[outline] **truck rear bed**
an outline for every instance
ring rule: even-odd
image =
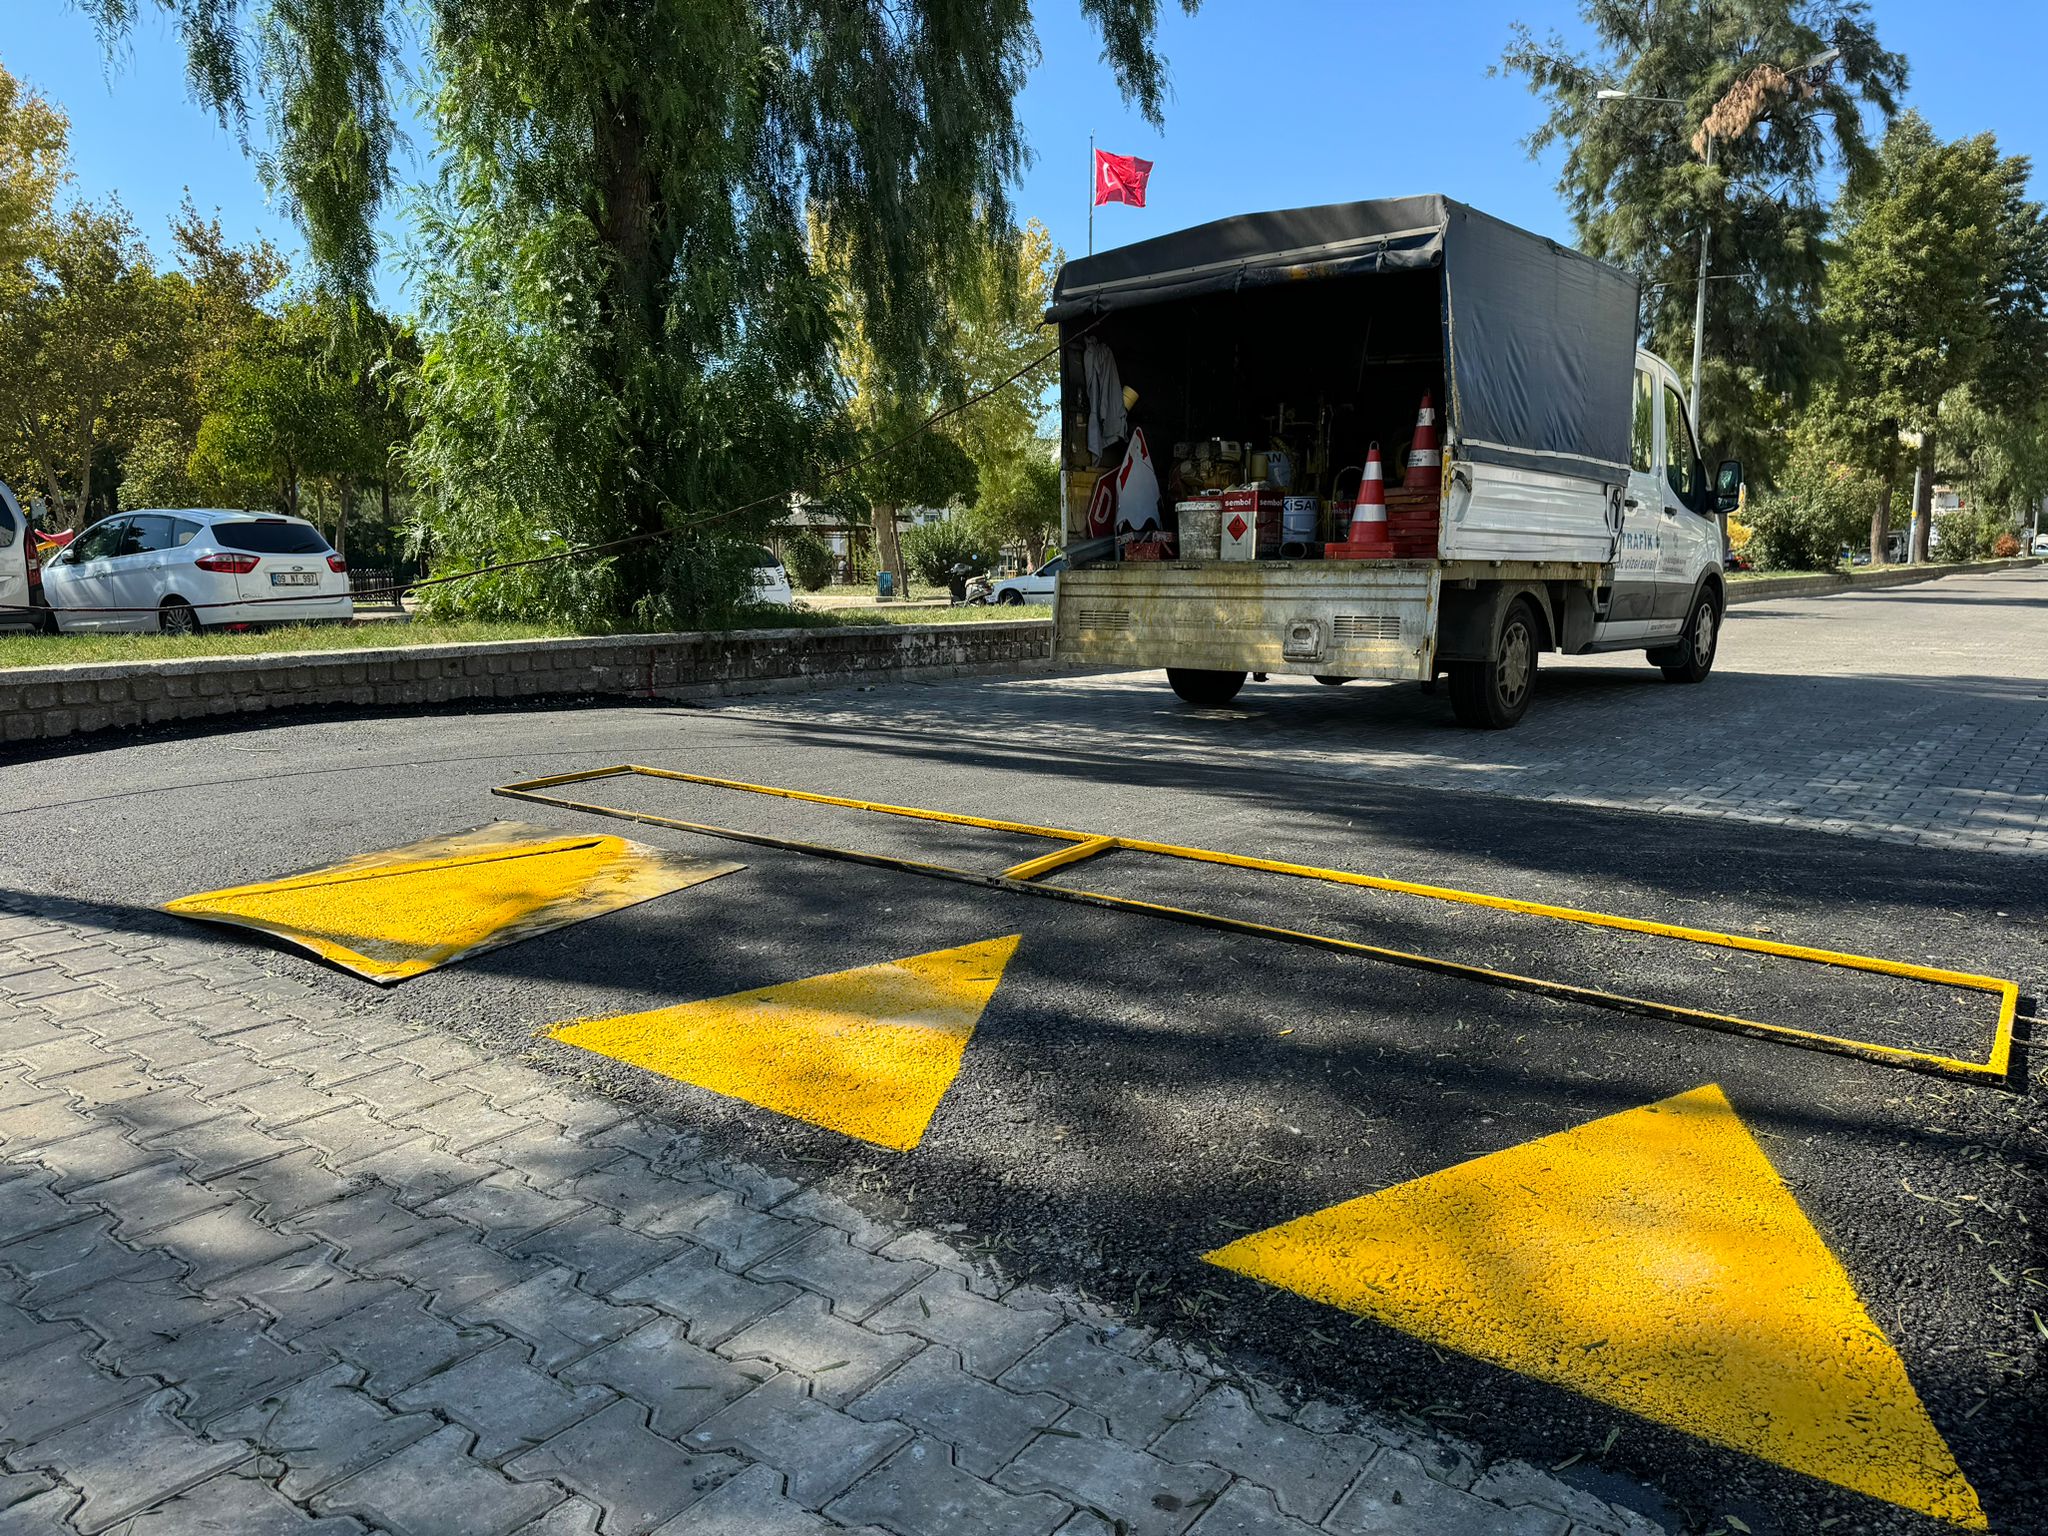
[[[1432,676],[1441,568],[1432,561],[1331,562],[1262,560],[1255,562],[1137,562],[1070,568],[1060,577],[1055,610],[1055,657],[1062,662],[1110,667],[1175,668],[1424,680]]]

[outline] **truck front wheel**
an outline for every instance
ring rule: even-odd
[[[1179,668],[1167,668],[1169,685],[1182,700],[1197,707],[1215,708],[1225,706],[1239,693],[1247,677],[1246,672]]]
[[[1717,649],[1721,609],[1710,590],[1701,590],[1689,615],[1681,640],[1677,645],[1648,652],[1648,660],[1661,668],[1666,678],[1673,682],[1691,684],[1704,681],[1711,670]]]
[[[1486,729],[1503,729],[1516,725],[1527,711],[1533,694],[1541,631],[1535,610],[1526,598],[1518,598],[1510,605],[1493,644],[1491,655],[1483,662],[1449,663],[1450,690],[1455,717],[1465,726]]]

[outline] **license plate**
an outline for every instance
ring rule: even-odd
[[[270,579],[274,586],[310,586],[317,585],[319,579],[317,573],[292,571],[294,572],[272,572]]]

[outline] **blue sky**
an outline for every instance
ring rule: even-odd
[[[1365,197],[1440,190],[1528,227],[1569,240],[1552,165],[1530,163],[1519,142],[1541,115],[1520,81],[1487,78],[1515,19],[1576,34],[1575,7],[1555,0],[1212,0],[1191,20],[1172,7],[1162,32],[1175,86],[1162,133],[1124,107],[1074,0],[1040,0],[1039,28],[1044,55],[1018,105],[1037,159],[1017,192],[1018,213],[1043,219],[1070,255],[1087,249],[1088,143],[1156,161],[1147,210],[1113,206],[1097,211],[1098,249],[1235,212]],[[234,138],[187,98],[181,56],[152,6],[126,55],[109,63],[89,22],[62,0],[8,0],[15,21],[0,44],[0,61],[59,102],[71,116],[77,191],[92,198],[117,191],[158,249],[186,186],[203,209],[219,208],[236,237],[264,234],[295,250],[290,224],[266,203],[253,166]],[[1912,61],[1909,99],[1945,137],[1994,130],[2002,146],[2048,168],[2048,123],[2039,82],[2048,59],[2048,7],[2035,0],[1880,0],[1880,36]],[[389,261],[380,285],[387,303],[403,306],[402,275]],[[2048,196],[2048,170],[2036,169],[2036,196]],[[405,173],[426,174],[416,154]]]

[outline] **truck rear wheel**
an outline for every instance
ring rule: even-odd
[[[1197,707],[1215,708],[1225,706],[1239,693],[1248,675],[1244,672],[1178,668],[1167,668],[1169,685],[1182,700]]]
[[[1541,632],[1535,610],[1526,598],[1517,598],[1509,607],[1485,662],[1456,662],[1448,666],[1453,711],[1460,723],[1473,728],[1502,729],[1514,726],[1526,713],[1533,694]]]

